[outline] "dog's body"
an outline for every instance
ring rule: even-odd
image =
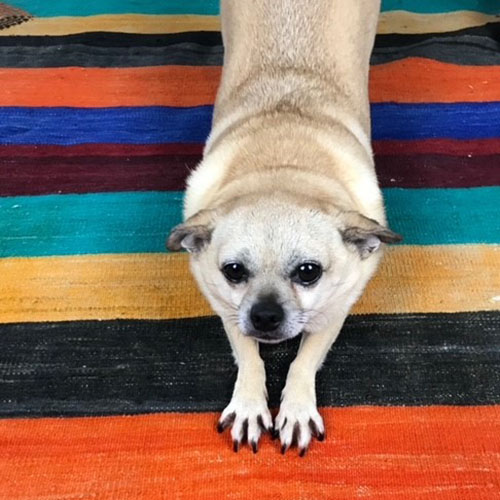
[[[277,342],[303,333],[301,347],[288,375],[275,427],[279,432],[284,451],[295,441],[303,454],[313,435],[322,438],[325,428],[316,407],[315,374],[336,337],[348,313],[376,269],[381,253],[379,245],[400,240],[387,228],[381,194],[374,171],[370,138],[368,87],[369,56],[374,42],[380,0],[313,0],[309,2],[256,0],[221,0],[222,27],[225,50],[224,69],[214,112],[213,127],[201,163],[189,178],[185,204],[185,223],[172,231],[168,246],[174,250],[185,248],[192,253],[192,272],[215,311],[221,316],[239,368],[233,398],[220,419],[220,430],[232,424],[232,435],[236,450],[246,436],[255,451],[262,429],[272,429],[272,419],[267,407],[264,366],[258,351],[258,342]]]

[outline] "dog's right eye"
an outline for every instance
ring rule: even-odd
[[[222,271],[227,280],[233,283],[240,283],[248,279],[248,272],[242,264],[236,262],[234,263],[229,263],[223,266]]]

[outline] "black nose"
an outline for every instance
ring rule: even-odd
[[[284,312],[281,306],[275,302],[266,301],[257,303],[251,308],[250,315],[251,321],[256,330],[267,332],[274,330],[280,325],[284,317]]]

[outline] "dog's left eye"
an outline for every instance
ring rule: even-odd
[[[292,279],[297,282],[304,286],[308,286],[313,284],[319,280],[322,274],[322,269],[320,265],[316,263],[311,262],[308,262],[301,264],[297,267],[292,276]]]
[[[248,278],[248,272],[246,268],[241,264],[236,262],[234,263],[229,263],[223,266],[222,271],[227,280],[233,283],[240,283],[244,281]]]

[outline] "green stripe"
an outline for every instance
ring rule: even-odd
[[[0,257],[111,253],[164,252],[165,239],[171,227],[180,222],[183,192],[121,192],[78,195],[25,196],[0,198]],[[390,188],[384,190],[389,220],[392,229],[404,235],[404,244],[455,244],[500,243],[500,219],[498,215],[498,203],[500,199],[500,187],[482,187],[467,189],[404,189]]]
[[[12,0],[8,3],[23,9],[36,16],[43,17],[70,16],[82,16],[102,14],[124,14],[128,13],[149,14],[184,14],[215,15],[219,13],[219,0],[151,0],[147,1],[129,0],[88,0],[84,1],[66,0]],[[476,11],[488,14],[500,14],[500,5],[498,0],[382,0],[382,11],[403,10],[420,13],[442,13],[463,10]]]

